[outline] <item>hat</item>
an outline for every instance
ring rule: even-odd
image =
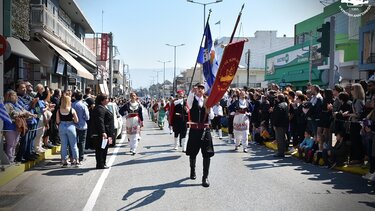
[[[198,87],[202,87],[204,90],[205,86],[204,84],[199,82],[200,83],[198,83],[194,86]]]
[[[370,83],[370,82],[373,83],[375,82],[375,75],[372,75],[368,80],[367,82]]]
[[[184,90],[177,90],[177,94],[184,94]]]

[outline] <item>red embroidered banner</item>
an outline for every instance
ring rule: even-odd
[[[235,75],[239,65],[244,46],[245,40],[229,44],[225,47],[223,55],[214,84],[212,87],[211,92],[207,100],[206,107],[210,107],[214,106],[217,102],[219,102],[229,87]]]
[[[108,46],[109,38],[109,34],[103,33],[101,36],[101,49],[100,60],[102,61],[106,61],[108,57]]]

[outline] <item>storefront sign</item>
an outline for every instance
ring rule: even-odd
[[[271,75],[275,73],[275,68],[280,68],[293,65],[310,62],[309,61],[309,51],[304,50],[306,49],[299,48],[286,53],[280,54],[273,57],[267,59],[266,62],[266,73],[267,75]],[[321,55],[316,52],[317,47],[321,44],[317,44],[319,45],[314,45],[312,48],[312,61],[317,60],[321,60]]]
[[[110,38],[109,34],[106,34],[104,32],[101,36],[101,49],[100,60],[102,61],[106,61],[108,57],[108,43]]]
[[[68,78],[68,85],[74,85],[74,87],[77,83],[77,79],[75,78]]]

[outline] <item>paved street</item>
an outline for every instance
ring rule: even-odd
[[[199,154],[197,161],[197,180],[189,180],[188,157],[180,151],[172,150],[173,138],[166,129],[163,131],[157,128],[155,124],[147,120],[144,128],[138,152],[135,156],[131,156],[124,137],[116,148],[111,148],[108,157],[110,169],[102,170],[95,170],[95,158],[93,153],[87,155],[87,159],[81,168],[60,168],[59,157],[48,161],[23,174],[0,189],[0,210],[158,210],[373,210],[375,206],[375,189],[374,184],[368,183],[359,176],[330,170],[304,163],[294,158],[276,159],[272,157],[273,152],[261,146],[252,145],[249,153],[237,152],[233,150],[233,146],[215,138],[215,146],[216,154],[213,158],[209,178],[212,185],[208,188],[201,187],[202,165],[202,159]]]

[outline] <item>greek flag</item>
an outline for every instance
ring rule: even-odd
[[[3,103],[0,103],[0,117],[3,121],[4,123],[6,122],[10,124],[12,123],[12,121]]]
[[[218,64],[213,46],[212,38],[209,24],[207,23],[204,34],[205,38],[204,47],[201,47],[198,57],[198,62],[202,64],[203,64],[203,73],[205,80],[206,89],[208,94],[210,93],[211,89],[211,88],[214,83],[218,68]]]

